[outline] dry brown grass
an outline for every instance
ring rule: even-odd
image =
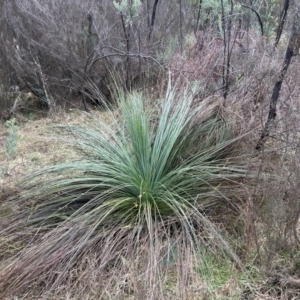
[[[12,185],[23,177],[37,169],[51,165],[71,160],[77,157],[75,152],[67,144],[62,142],[62,139],[68,138],[67,136],[62,138],[54,127],[58,125],[93,126],[97,126],[97,118],[109,118],[109,116],[103,112],[95,110],[90,114],[75,109],[71,109],[67,112],[62,112],[56,115],[43,118],[33,121],[25,121],[22,115],[17,116],[17,124],[19,125],[18,136],[18,153],[10,158],[5,150],[6,138],[8,134],[8,130],[4,123],[0,123],[0,158],[1,166],[5,172],[0,175],[0,185],[4,191],[7,187]]]

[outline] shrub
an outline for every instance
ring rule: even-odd
[[[0,48],[2,69],[0,76],[6,92],[10,86],[18,84],[21,90],[26,89],[38,97],[45,106],[54,109],[57,104],[73,100],[82,94],[92,100],[96,98],[99,103],[111,101],[111,91],[114,87],[115,81],[129,89],[133,87],[145,84],[144,76],[152,77],[163,64],[164,51],[170,40],[174,38],[179,27],[182,32],[189,30],[191,22],[191,16],[187,6],[168,2],[155,3],[135,1],[97,1],[93,0],[59,1],[52,2],[46,1],[12,1],[1,2],[2,15],[0,19],[1,29],[0,33],[3,43]],[[180,25],[173,20],[180,19]],[[98,92],[97,96],[93,93],[96,88]],[[179,42],[183,43],[182,36]],[[93,89],[89,89],[92,83]],[[167,13],[169,17],[165,18]]]
[[[5,124],[8,129],[8,135],[6,138],[6,151],[9,157],[14,156],[18,151],[18,145],[17,147],[18,139],[18,131],[19,127],[15,124],[16,120],[17,119],[13,118],[10,120],[5,122]]]
[[[206,100],[195,105],[192,93],[175,94],[175,89],[169,87],[166,96],[154,110],[145,100],[143,94],[132,94],[119,100],[119,113],[111,112],[112,122],[100,122],[97,129],[62,126],[61,128],[74,136],[74,145],[82,154],[82,160],[49,167],[33,174],[22,182],[20,194],[15,200],[20,210],[4,224],[1,233],[11,239],[23,239],[24,249],[20,254],[7,261],[0,277],[0,288],[7,294],[17,293],[42,284],[47,288],[60,286],[61,282],[72,282],[72,287],[80,281],[80,270],[86,268],[86,260],[95,256],[94,265],[101,295],[110,287],[117,292],[122,277],[130,275],[130,285],[136,296],[146,293],[148,299],[164,299],[164,285],[171,280],[176,285],[175,292],[182,298],[186,298],[188,287],[196,271],[194,267],[201,261],[201,253],[210,245],[211,249],[220,249],[240,263],[229,245],[209,219],[209,211],[224,204],[235,206],[230,195],[238,193],[239,179],[246,176],[246,169],[242,159],[237,156],[237,132],[219,103]]]

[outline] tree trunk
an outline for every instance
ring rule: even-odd
[[[283,66],[278,79],[274,86],[269,108],[269,112],[267,120],[264,128],[261,135],[260,139],[257,144],[256,149],[259,150],[261,149],[266,140],[269,135],[269,130],[272,123],[276,117],[276,107],[284,77],[287,71],[291,61],[292,57],[298,54],[300,45],[300,3],[296,7],[291,33],[288,45],[286,52]]]
[[[286,20],[287,13],[289,6],[290,1],[289,0],[285,0],[284,3],[283,8],[280,15],[280,18],[277,30],[276,31],[276,35],[275,46],[276,48],[278,44],[283,30],[284,24]]]

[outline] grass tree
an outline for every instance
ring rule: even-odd
[[[143,295],[148,299],[164,299],[166,287],[171,281],[177,296],[183,299],[187,297],[188,288],[207,247],[218,248],[230,255],[238,263],[238,259],[209,217],[209,211],[224,204],[234,205],[231,194],[238,192],[239,180],[246,176],[246,167],[238,157],[235,145],[239,140],[234,126],[219,103],[207,100],[194,104],[192,92],[177,93],[175,89],[169,87],[166,97],[153,109],[142,94],[135,93],[121,97],[117,111],[111,111],[112,118],[109,122],[99,121],[99,129],[64,126],[59,128],[72,134],[72,145],[80,151],[82,159],[43,169],[27,177],[21,184],[20,194],[12,200],[17,206],[17,212],[2,223],[1,235],[7,238],[0,240],[22,248],[13,255],[3,255],[3,267],[0,271],[0,291],[5,295],[36,290],[50,290],[58,287],[63,282],[71,283],[73,287],[80,283],[87,259],[94,257],[93,270],[97,277],[99,297],[105,299],[108,291],[116,290],[113,299],[122,298],[119,293],[120,282],[126,277],[126,283],[137,298]]]

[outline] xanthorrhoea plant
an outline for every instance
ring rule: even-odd
[[[203,233],[209,231],[218,245],[230,252],[229,246],[205,215],[205,209],[230,200],[230,188],[235,186],[240,178],[245,176],[245,168],[237,161],[233,145],[237,140],[233,127],[219,111],[220,105],[207,100],[193,105],[193,95],[187,92],[177,95],[175,89],[170,88],[158,109],[154,110],[144,103],[142,94],[133,93],[119,100],[119,113],[109,124],[100,121],[97,129],[62,126],[62,129],[72,133],[74,146],[82,152],[82,159],[46,168],[26,178],[22,185],[22,191],[16,200],[21,210],[1,233],[14,239],[16,232],[24,238],[24,247],[20,255],[10,259],[1,275],[0,287],[8,294],[21,291],[34,284],[46,283],[47,288],[54,287],[71,277],[71,271],[77,268],[86,257],[95,256],[99,280],[114,287],[117,281],[113,279],[127,274],[131,274],[133,290],[138,293],[142,285],[148,299],[163,299],[164,283],[168,278],[170,269],[177,274],[175,278],[178,293],[184,299],[192,269],[205,244]]]

